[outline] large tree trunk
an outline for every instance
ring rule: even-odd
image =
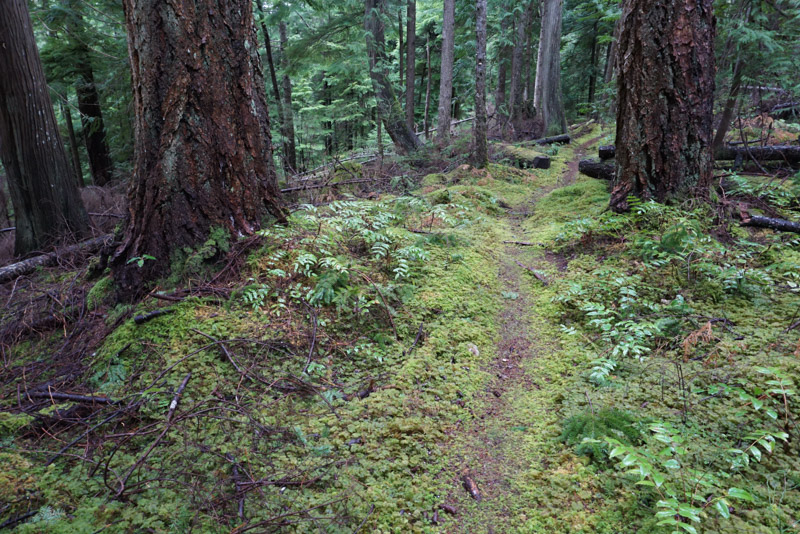
[[[21,255],[50,246],[65,235],[72,234],[76,238],[81,238],[88,234],[88,216],[81,201],[75,179],[70,168],[57,125],[47,85],[37,49],[25,0],[2,0],[0,4],[0,157],[6,172],[15,215],[15,254]]]
[[[444,6],[442,28],[442,41],[440,85],[437,126],[437,142],[441,145],[446,144],[450,138],[451,112],[453,81],[454,45],[455,13],[455,0],[443,0]]]
[[[281,66],[284,72],[282,80],[283,98],[283,105],[282,107],[283,115],[285,151],[285,165],[290,171],[294,173],[298,172],[294,119],[292,101],[292,84],[287,72],[288,68],[288,61],[285,50],[288,42],[287,29],[285,22],[280,22],[279,26],[279,30],[281,61]]]
[[[406,121],[410,129],[414,130],[414,94],[415,80],[416,50],[416,0],[407,0],[407,33],[406,74],[405,103],[406,107]]]
[[[214,0],[124,0],[132,78],[136,141],[133,178],[129,193],[129,218],[126,236],[111,261],[121,297],[134,298],[143,294],[149,284],[167,273],[173,260],[207,241],[213,228],[223,228],[234,238],[256,232],[268,214],[284,221],[272,154],[268,112],[250,0],[238,0],[221,4]]]
[[[110,156],[99,97],[88,52],[86,49],[86,54],[78,66],[78,78],[76,88],[78,107],[81,117],[82,128],[87,150],[89,165],[94,185],[102,186],[108,183],[112,177],[113,163]]]
[[[388,63],[385,49],[384,26],[381,17],[384,0],[365,0],[365,26],[370,75],[378,109],[378,115],[399,153],[409,153],[418,149],[421,144],[415,133],[408,125],[402,112],[402,107],[398,101],[389,79],[387,68]]]
[[[475,137],[475,157],[476,165],[481,168],[488,164],[487,130],[486,101],[486,70],[487,20],[487,0],[476,0],[476,64],[475,123],[474,127]]]
[[[562,0],[543,0],[541,7],[541,27],[534,96],[534,103],[537,121],[541,126],[543,135],[555,135],[567,132],[567,126],[562,99],[560,54],[562,17]]]
[[[713,48],[715,24],[711,0],[655,0],[647,2],[624,0],[618,54],[618,100],[616,145],[617,173],[610,206],[615,211],[628,210],[628,195],[663,202],[675,197],[687,196],[694,189],[704,195],[712,175],[712,109],[714,86],[714,57]]]

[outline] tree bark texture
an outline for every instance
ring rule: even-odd
[[[219,2],[212,0],[123,0],[128,35],[135,117],[134,173],[129,193],[129,222],[124,240],[112,259],[117,284],[122,297],[136,298],[146,290],[145,284],[166,274],[175,255],[203,244],[213,228],[225,228],[234,238],[256,232],[268,213],[284,221],[273,160],[265,86],[259,58],[250,0]],[[130,259],[153,256],[140,267]]]
[[[526,35],[526,30],[533,15],[533,2],[527,2],[525,8],[522,19],[515,21],[515,43],[512,52],[510,87],[509,91],[508,110],[509,118],[515,125],[520,124],[523,107],[522,102],[523,98],[524,82],[523,80],[524,68]]]
[[[444,6],[442,28],[442,42],[441,63],[437,131],[437,141],[441,146],[448,142],[450,138],[451,110],[453,83],[454,47],[455,13],[455,0],[443,0]]]
[[[280,48],[281,56],[281,66],[283,70],[282,86],[283,94],[283,103],[282,107],[283,113],[284,135],[284,142],[286,143],[285,164],[292,173],[298,172],[298,167],[296,149],[296,142],[292,100],[292,84],[287,72],[288,68],[288,59],[285,51],[288,41],[288,32],[286,22],[280,22],[279,27]]]
[[[534,104],[537,120],[541,125],[543,135],[552,135],[566,133],[567,127],[562,99],[560,54],[563,0],[543,0],[541,4],[541,26],[534,95]]]
[[[407,32],[406,74],[405,101],[406,121],[410,129],[414,132],[414,99],[415,77],[416,55],[416,0],[407,0]]]
[[[475,97],[475,122],[474,126],[475,142],[475,156],[476,166],[483,169],[488,163],[487,130],[486,91],[486,78],[487,14],[487,0],[476,0],[476,66]]]
[[[6,172],[16,220],[15,254],[22,255],[51,246],[68,233],[79,239],[88,234],[89,223],[58,129],[25,0],[3,0],[0,4],[0,157]]]
[[[409,153],[418,149],[421,144],[414,131],[408,126],[401,106],[392,87],[387,68],[388,64],[385,47],[384,24],[381,17],[383,10],[383,0],[365,0],[365,26],[370,75],[378,109],[378,119],[381,121],[399,153]]]
[[[703,194],[712,176],[712,109],[714,89],[714,57],[713,48],[715,24],[711,0],[624,0],[618,51],[617,84],[618,90],[616,147],[617,171],[610,207],[616,211],[628,210],[627,196],[631,195],[663,202],[675,197],[685,196],[695,189]]]
[[[78,75],[76,90],[78,105],[91,174],[94,185],[102,186],[108,183],[112,178],[113,164],[106,139],[106,134],[100,102],[100,98],[95,82],[88,49],[85,49],[85,55],[76,70]]]
[[[424,128],[425,138],[429,140],[429,119],[432,78],[431,65],[430,48],[431,34],[429,33],[427,37],[426,48],[426,69],[428,76],[426,86],[424,112]]]

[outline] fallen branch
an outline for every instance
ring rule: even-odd
[[[785,219],[765,217],[765,216],[752,215],[747,219],[742,222],[742,226],[748,226],[766,228],[781,231],[800,233],[800,223],[791,221]]]
[[[4,283],[8,281],[28,274],[36,270],[36,268],[54,265],[58,259],[67,256],[71,256],[80,253],[94,253],[112,240],[113,236],[108,234],[103,236],[91,239],[74,245],[59,249],[53,252],[31,258],[0,268],[0,283]]]
[[[546,286],[549,285],[549,282],[545,276],[540,272],[528,266],[527,266],[520,262],[515,260],[515,263],[529,272]]]
[[[75,394],[47,391],[35,391],[27,393],[27,396],[31,398],[45,398],[53,400],[58,400],[83,403],[96,404],[118,404],[120,401],[108,398],[109,397],[99,397]]]
[[[543,244],[541,243],[537,243],[522,241],[510,241],[506,240],[508,241],[503,241],[504,244],[511,244],[521,246],[543,246]]]
[[[564,134],[560,135],[541,138],[533,140],[527,141],[520,144],[535,144],[539,145],[552,144],[569,144],[571,141],[571,136],[568,134]]]
[[[174,313],[175,310],[171,308],[164,308],[150,312],[146,314],[138,315],[134,317],[134,322],[136,325],[140,325],[158,317],[169,314]]]

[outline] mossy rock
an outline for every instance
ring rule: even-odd
[[[421,187],[432,187],[444,184],[445,182],[445,176],[440,173],[433,173],[425,176],[420,183]]]
[[[109,304],[114,294],[114,287],[113,278],[109,275],[97,281],[87,294],[86,299],[86,304],[89,309],[96,309],[105,304]]]

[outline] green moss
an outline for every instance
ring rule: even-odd
[[[86,304],[89,309],[95,309],[104,304],[108,303],[114,293],[114,284],[113,279],[110,275],[102,278],[94,284],[87,294],[86,299]]]

